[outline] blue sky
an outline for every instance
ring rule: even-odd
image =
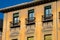
[[[20,4],[26,2],[33,1],[31,0],[0,0],[0,9],[3,8],[15,5]],[[0,19],[3,19],[4,15],[3,17],[3,13],[0,13]]]

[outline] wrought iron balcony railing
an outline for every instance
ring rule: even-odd
[[[10,27],[13,28],[20,27],[20,20],[16,23],[15,23],[11,21],[10,23]]]
[[[26,18],[26,23],[27,25],[31,24],[35,24],[35,17],[30,17],[32,18]]]
[[[42,21],[45,22],[52,21],[53,19],[53,15],[51,14],[50,13],[48,17],[47,15],[47,17],[43,15],[42,17]]]

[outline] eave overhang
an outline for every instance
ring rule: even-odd
[[[6,13],[7,12],[14,11],[22,9],[31,7],[39,5],[48,3],[56,1],[59,1],[57,0],[47,0],[43,1],[34,1],[21,4],[20,4],[13,6],[5,8],[0,9],[0,12]]]

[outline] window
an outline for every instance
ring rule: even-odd
[[[44,35],[44,40],[52,40],[52,35],[50,34],[46,34],[48,35]]]
[[[18,40],[16,39],[11,39],[14,40]]]
[[[51,16],[52,12],[51,7],[51,5],[47,6],[45,8],[45,14],[44,12],[45,16],[46,17],[47,17]]]
[[[60,11],[59,13],[59,20],[60,18]]]
[[[32,9],[28,11],[28,16],[29,20],[35,19],[34,18],[34,9]]]
[[[19,19],[19,13],[14,13],[13,16],[13,23],[18,23]]]
[[[27,37],[27,40],[34,40],[34,37],[32,35],[31,37]]]

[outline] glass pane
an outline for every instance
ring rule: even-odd
[[[34,9],[32,9],[27,12],[32,13],[34,12]]]
[[[28,11],[29,13],[29,20],[32,20],[34,16],[34,9],[32,9]]]
[[[52,12],[50,8],[49,10],[49,14],[53,13]]]
[[[14,23],[18,23],[18,17],[16,18],[14,18]]]
[[[49,11],[50,10],[46,9],[46,17],[48,17]]]
[[[31,38],[28,38],[28,40],[34,40],[32,36]]]
[[[47,12],[49,12],[48,8],[46,11],[46,15],[50,13]]]
[[[19,13],[14,13],[13,16],[13,21],[14,23],[18,23],[19,18],[18,20]]]
[[[19,13],[15,13],[14,12],[13,17],[15,17],[19,16]]]
[[[34,17],[34,13],[30,13],[29,16],[30,17]]]
[[[19,15],[17,14],[15,15],[13,16],[15,17]]]
[[[51,16],[52,12],[51,9],[51,5],[47,6],[45,8],[45,16],[47,17]]]
[[[33,20],[34,18],[34,13],[30,13],[29,16],[29,20]]]

